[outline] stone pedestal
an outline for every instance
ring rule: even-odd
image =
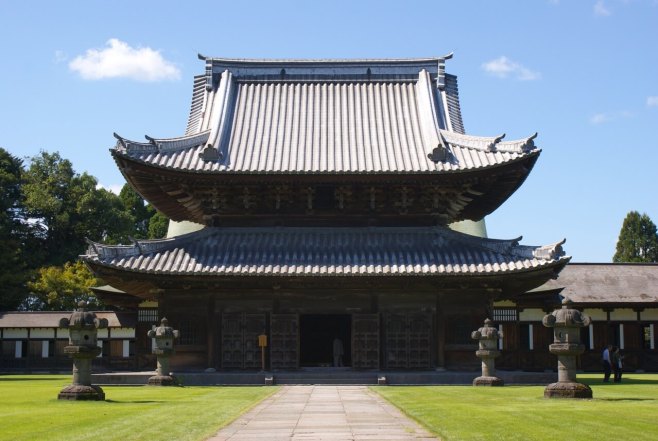
[[[558,382],[550,384],[545,388],[544,394],[545,398],[592,398],[592,391],[589,386],[577,382],[576,366],[577,356],[583,353],[586,348],[580,342],[580,328],[588,326],[591,322],[591,318],[577,310],[571,308],[571,301],[565,298],[562,303],[562,308],[544,316],[542,321],[545,327],[554,327],[554,343],[549,346],[549,351],[558,356]]]
[[[79,308],[68,318],[60,319],[60,327],[69,329],[69,345],[64,348],[64,353],[73,359],[72,384],[62,389],[58,395],[59,400],[105,400],[105,395],[101,387],[91,384],[91,361],[100,354],[101,350],[97,345],[97,329],[107,327],[107,319],[98,319],[94,313],[87,311],[85,302],[79,302]]]
[[[170,370],[169,357],[175,353],[174,348],[175,339],[179,337],[179,332],[168,325],[168,319],[162,318],[160,326],[154,328],[147,333],[148,337],[153,338],[154,342],[152,353],[157,356],[157,360],[156,375],[148,378],[148,384],[155,386],[169,386],[176,383],[175,378],[170,375]]]
[[[482,360],[482,375],[473,380],[473,386],[504,386],[503,380],[495,376],[495,358],[501,354],[498,348],[498,340],[502,338],[502,334],[495,327],[491,326],[492,322],[489,318],[484,321],[484,326],[475,331],[471,335],[473,339],[478,340],[479,344],[479,348],[476,352],[476,356]]]

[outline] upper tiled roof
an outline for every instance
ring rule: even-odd
[[[89,264],[115,268],[123,271],[156,274],[208,276],[232,275],[237,276],[412,276],[490,275],[528,271],[555,266],[561,268],[570,258],[565,257],[560,243],[541,247],[519,245],[517,240],[495,240],[466,235],[441,227],[300,228],[284,227],[265,228],[209,228],[182,236],[160,240],[141,240],[130,246],[112,246],[93,243],[82,258]]]
[[[134,142],[120,137],[114,152],[116,156],[161,168],[204,173],[414,173],[457,172],[504,164],[539,152],[530,138],[510,143],[499,142],[499,138],[458,137],[463,131],[456,78],[443,72],[444,58],[400,60],[237,60],[203,57],[206,62],[206,75],[195,77],[190,115],[185,136],[171,140],[149,138],[149,142]]]

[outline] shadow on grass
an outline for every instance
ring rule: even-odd
[[[107,400],[103,400],[108,403],[119,404],[144,404],[161,403],[165,403],[169,401],[163,400],[117,400],[105,399]]]
[[[630,377],[628,378],[624,378],[621,383],[615,383],[611,381],[607,383],[600,379],[578,378],[578,381],[589,385],[606,386],[614,387],[619,384],[622,385],[632,385],[636,384],[641,385],[658,385],[658,379],[650,379],[634,378]]]
[[[9,381],[13,382],[24,381],[59,381],[64,380],[61,378],[63,377],[50,377],[28,378],[19,378],[8,376],[0,376],[0,381]],[[65,382],[67,380],[65,379],[64,379]]]
[[[656,399],[652,398],[595,398],[598,401],[609,401],[614,402],[633,401],[656,401]]]

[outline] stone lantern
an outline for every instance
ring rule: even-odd
[[[57,399],[64,400],[105,400],[105,394],[100,387],[91,384],[91,361],[102,352],[97,345],[97,330],[108,326],[108,319],[100,319],[92,312],[86,310],[87,302],[80,301],[77,308],[69,318],[62,318],[59,323],[59,328],[69,328],[69,345],[64,348],[64,353],[73,359],[73,383],[60,391]]]
[[[160,326],[156,327],[154,326],[152,330],[148,331],[147,335],[154,340],[152,351],[157,357],[157,364],[156,375],[149,378],[148,383],[150,385],[168,386],[174,384],[174,379],[170,374],[169,357],[174,354],[174,342],[179,336],[179,331],[174,329],[168,325],[168,319],[162,318]]]
[[[577,356],[583,353],[585,349],[584,345],[580,343],[580,328],[589,326],[592,318],[571,307],[572,302],[565,298],[562,302],[562,307],[545,316],[542,321],[544,326],[554,328],[554,342],[549,347],[550,352],[558,356],[558,382],[550,384],[545,388],[544,394],[545,398],[592,398],[592,391],[590,386],[576,382],[576,364]]]
[[[482,375],[474,379],[473,386],[501,386],[504,384],[503,380],[495,376],[495,358],[501,354],[498,348],[498,340],[503,337],[502,332],[499,332],[495,327],[491,326],[492,322],[489,318],[484,321],[484,326],[475,331],[471,334],[472,338],[479,341],[479,348],[476,352],[476,356],[482,360]]]

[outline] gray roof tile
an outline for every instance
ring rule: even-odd
[[[464,135],[455,76],[446,75],[446,88],[442,92],[436,86],[439,58],[409,60],[289,61],[289,67],[281,60],[234,60],[209,58],[211,80],[203,76],[195,77],[192,102],[186,136],[170,140],[149,138],[151,143],[135,142],[120,138],[114,154],[157,167],[195,172],[225,173],[429,173],[462,171],[499,165],[539,151],[526,139],[509,143],[490,138]],[[437,148],[449,153],[436,163],[427,156]],[[366,66],[375,78],[366,75]]]
[[[470,236],[440,227],[353,227],[337,228],[325,227],[307,228],[277,227],[273,228],[209,228],[182,236],[160,240],[141,240],[130,246],[91,245],[83,260],[128,271],[162,274],[215,275],[274,275],[327,276],[347,275],[356,276],[436,275],[466,274],[479,275],[520,271],[543,267],[568,260],[561,248],[562,242],[543,247],[521,246],[517,240],[494,240]]]

